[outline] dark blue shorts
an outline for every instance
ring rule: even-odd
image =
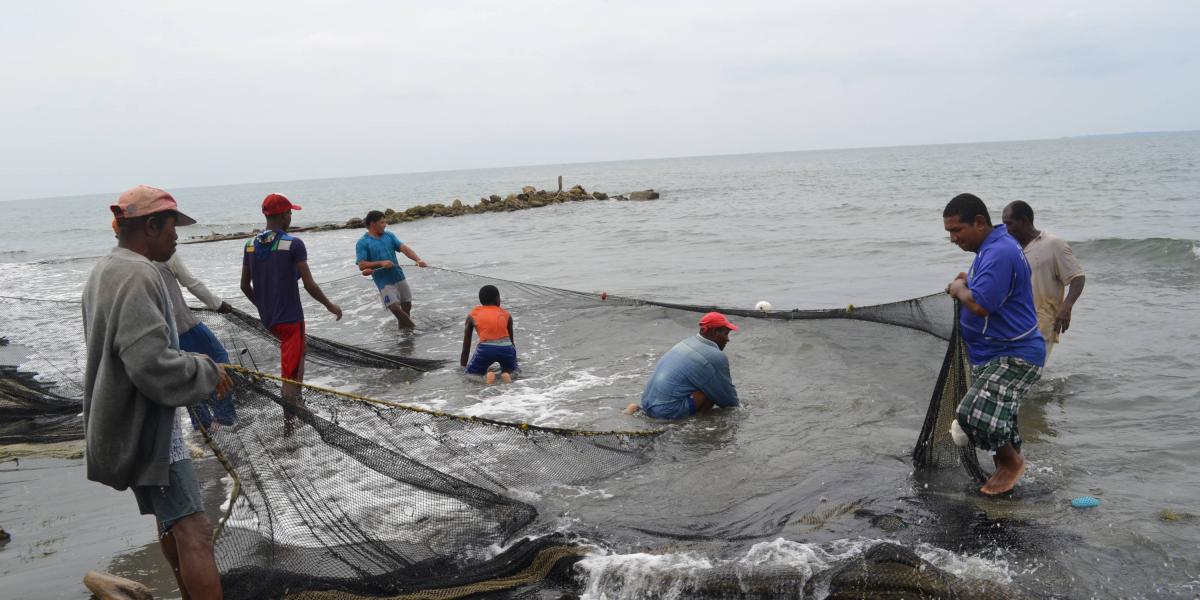
[[[229,356],[222,344],[205,324],[200,323],[180,336],[180,348],[184,351],[207,355],[219,364],[229,364]],[[219,423],[225,425],[233,425],[236,420],[232,392],[219,399],[215,398],[215,393],[211,395],[209,403],[199,403],[191,408],[188,412],[192,420],[193,428],[197,427],[197,415],[205,428],[210,427],[214,418]]]
[[[484,375],[492,364],[499,363],[502,372],[515,373],[518,369],[515,345],[510,344],[502,345],[480,343],[477,347],[465,370],[468,375]]]

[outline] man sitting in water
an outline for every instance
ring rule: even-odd
[[[385,231],[387,224],[384,213],[377,210],[367,212],[364,222],[367,230],[356,244],[356,263],[364,275],[371,275],[378,289],[384,306],[396,317],[400,330],[413,329],[415,325],[411,318],[412,304],[412,293],[402,268],[398,266],[396,253],[397,249],[424,269],[427,265],[412,248],[402,242],[393,233]]]
[[[1068,244],[1060,238],[1046,231],[1035,229],[1033,210],[1028,203],[1019,200],[1011,203],[1003,210],[1002,219],[1008,231],[1021,245],[1032,270],[1032,285],[1034,302],[1040,331],[1045,341],[1047,363],[1055,343],[1059,342],[1061,334],[1067,331],[1070,325],[1073,306],[1082,293],[1085,283],[1084,272]],[[1069,285],[1069,289],[1064,300],[1064,291]]]
[[[963,250],[977,254],[967,273],[960,273],[946,288],[946,292],[961,303],[960,327],[972,367],[973,383],[956,410],[956,420],[974,445],[993,454],[996,471],[980,490],[984,494],[995,495],[1011,491],[1025,470],[1017,421],[1020,403],[1041,375],[1045,357],[1045,347],[1033,305],[1031,269],[1017,241],[1008,234],[1004,225],[993,226],[984,202],[972,194],[960,194],[951,200],[944,209],[944,227],[953,242]]]
[[[723,350],[729,340],[729,333],[738,329],[721,313],[709,312],[699,321],[700,333],[678,343],[659,360],[644,389],[640,407],[651,418],[680,419],[709,410],[714,406],[733,407],[739,403],[736,389],[731,379],[728,360]],[[639,409],[639,404],[630,404],[625,412],[630,415]]]

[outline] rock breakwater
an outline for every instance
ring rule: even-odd
[[[618,201],[659,199],[659,193],[652,189],[632,192],[628,194],[611,196],[603,192],[588,192],[582,185],[576,185],[567,190],[553,191],[539,190],[531,186],[524,186],[519,193],[511,193],[506,196],[492,195],[482,198],[475,204],[465,204],[459,199],[453,200],[450,204],[436,203],[413,206],[401,211],[389,208],[384,210],[385,218],[389,224],[408,222],[427,218],[448,217],[494,212],[508,212],[570,202],[597,200],[614,200]],[[360,228],[364,227],[363,217],[354,217],[341,224],[336,223],[290,228],[289,232],[308,232]],[[213,233],[184,240],[180,243],[198,243],[250,238],[261,230],[257,229],[247,232],[225,233]]]

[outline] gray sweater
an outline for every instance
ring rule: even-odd
[[[117,246],[93,268],[84,289],[82,301],[84,333],[87,347],[83,410],[88,478],[121,490],[134,485],[169,485],[169,456],[175,408],[201,402],[214,389],[219,378],[218,366],[205,356],[180,351],[170,298],[158,268],[143,256]]]

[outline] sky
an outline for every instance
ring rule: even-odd
[[[148,180],[168,188],[471,168],[797,150],[1048,138],[1126,132],[1200,129],[1200,2],[1191,0],[985,2],[817,0],[786,2],[529,1],[483,2],[244,2],[68,2],[41,0],[0,5],[0,200],[108,192]]]

